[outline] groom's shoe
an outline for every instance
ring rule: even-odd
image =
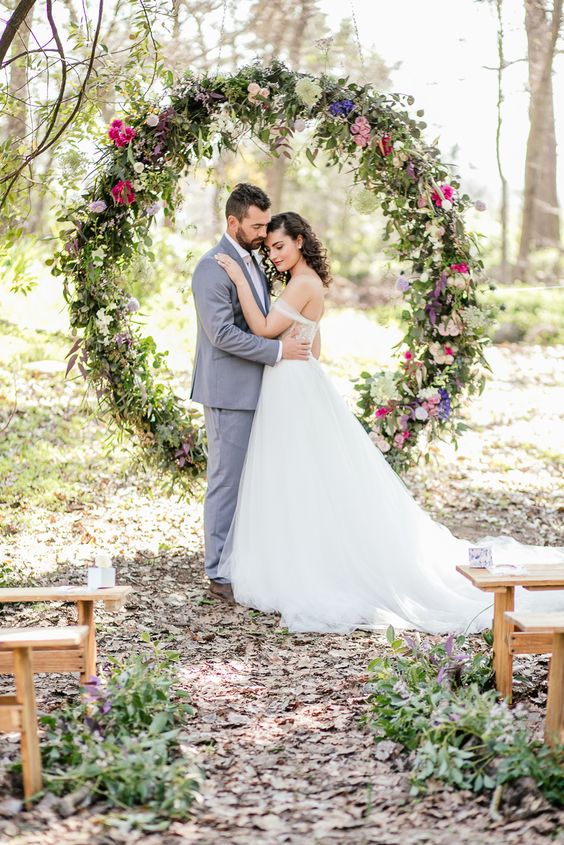
[[[222,600],[230,604],[235,604],[232,588],[230,583],[222,583],[214,580],[210,580],[209,589],[210,594],[214,597]]]

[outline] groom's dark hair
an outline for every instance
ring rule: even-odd
[[[264,191],[258,187],[247,183],[238,183],[227,200],[225,212],[226,218],[232,215],[239,221],[243,220],[247,213],[250,206],[256,206],[262,211],[267,211],[271,205],[271,201]]]

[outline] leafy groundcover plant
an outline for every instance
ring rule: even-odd
[[[386,634],[392,653],[369,663],[369,709],[363,720],[374,733],[377,742],[387,739],[399,743],[409,752],[411,792],[414,796],[424,793],[430,779],[439,780],[455,788],[469,789],[477,793],[526,777],[533,778],[548,800],[555,804],[564,804],[564,746],[548,747],[530,737],[526,725],[526,713],[521,705],[511,709],[505,701],[500,701],[493,685],[493,674],[489,652],[472,653],[464,636],[452,637],[435,644],[408,637],[398,638],[391,626]]]
[[[165,830],[173,819],[185,819],[199,793],[202,775],[191,756],[181,748],[181,731],[186,720],[193,712],[184,692],[178,689],[175,667],[178,655],[150,642],[148,634],[141,637],[150,646],[146,654],[135,653],[122,661],[111,658],[109,670],[104,678],[93,678],[85,687],[85,695],[76,703],[40,718],[45,734],[42,743],[45,789],[57,795],[80,792],[88,803],[99,800],[118,810],[108,821],[149,830]]]

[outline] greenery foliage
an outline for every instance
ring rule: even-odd
[[[533,777],[548,799],[557,804],[564,804],[564,785],[562,779],[564,747],[547,747],[529,737],[525,722],[526,714],[520,706],[511,710],[492,687],[492,669],[489,653],[471,654],[464,636],[450,638],[432,645],[426,640],[420,642],[409,637],[397,638],[392,628],[387,631],[392,654],[372,661],[369,665],[369,711],[363,719],[373,731],[377,742],[387,738],[399,743],[410,752],[412,795],[424,794],[429,779],[434,778],[457,788],[481,792],[524,777]]]
[[[205,466],[205,445],[201,428],[166,385],[165,353],[157,352],[153,340],[138,333],[133,315],[140,305],[126,290],[127,269],[141,254],[152,258],[150,224],[160,208],[171,218],[178,200],[176,189],[179,176],[198,161],[211,158],[224,147],[234,151],[245,134],[250,135],[274,156],[291,156],[293,138],[310,124],[313,130],[305,153],[313,166],[322,151],[329,167],[347,168],[358,188],[353,202],[358,210],[371,214],[379,203],[387,222],[384,235],[395,258],[409,265],[398,284],[405,295],[404,319],[408,321],[400,367],[392,374],[362,375],[359,386],[361,420],[392,464],[399,468],[417,457],[419,434],[433,435],[461,430],[452,423],[451,409],[459,404],[464,387],[469,393],[482,387],[484,328],[489,318],[476,302],[477,281],[483,269],[476,236],[464,231],[463,212],[471,203],[467,195],[457,196],[458,183],[449,179],[436,147],[422,141],[424,122],[411,118],[405,108],[413,98],[376,93],[371,88],[324,76],[316,79],[275,64],[267,69],[254,64],[231,76],[187,77],[170,90],[166,103],[148,104],[144,98],[133,98],[127,121],[113,121],[94,182],[80,202],[66,212],[63,221],[73,222],[64,232],[65,246],[55,257],[53,272],[64,276],[73,330],[80,334],[69,353],[69,370],[76,364],[120,429],[135,435],[148,457],[190,482]]]
[[[92,678],[85,688],[86,694],[77,704],[67,706],[61,711],[40,717],[46,734],[41,746],[46,788],[57,795],[75,791],[86,784],[93,799],[103,799],[112,807],[123,810],[136,807],[136,813],[128,815],[129,821],[148,830],[164,829],[174,819],[186,818],[201,785],[201,774],[190,757],[180,750],[179,734],[186,719],[194,711],[185,700],[186,694],[176,688],[174,666],[178,655],[149,642],[148,635],[142,637],[150,646],[150,654],[134,654],[122,661],[110,659],[111,669],[106,679]]]

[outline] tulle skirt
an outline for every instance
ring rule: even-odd
[[[237,603],[267,612],[280,612],[283,624],[291,631],[348,632],[355,628],[372,628],[388,625],[436,633],[480,630],[491,625],[493,594],[482,593],[456,571],[456,565],[468,563],[468,541],[456,538],[446,527],[434,521],[417,503],[353,415],[316,359],[305,362],[285,360],[265,371],[239,491],[238,504],[220,564],[220,576],[230,579]],[[520,545],[509,537],[485,538],[478,543],[494,546],[495,560],[532,565],[564,560],[564,549]],[[518,607],[564,608],[564,592],[518,595]]]

